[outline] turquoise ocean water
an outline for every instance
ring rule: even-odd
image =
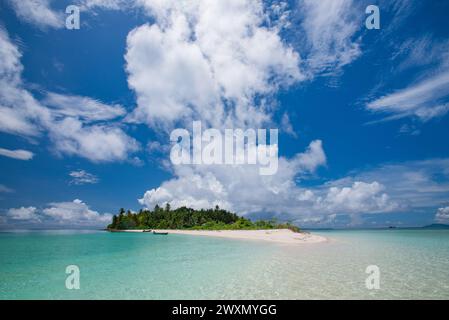
[[[449,299],[449,231],[405,230],[335,231],[317,232],[330,240],[326,243],[291,246],[264,242],[181,235],[160,236],[141,233],[111,233],[96,231],[54,231],[0,232],[0,299],[346,299]],[[365,270],[368,265],[377,265],[380,271],[380,290],[368,290],[365,285],[366,274]],[[68,290],[65,286],[67,265],[77,265],[80,270],[80,290]]]

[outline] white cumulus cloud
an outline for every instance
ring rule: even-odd
[[[112,221],[112,214],[101,214],[96,211],[90,209],[88,205],[79,199],[75,199],[74,201],[70,202],[60,202],[50,203],[50,207],[44,209],[43,214],[59,224],[65,224],[71,226],[104,226]]]
[[[10,218],[14,220],[26,220],[31,221],[38,222],[41,220],[40,219],[36,212],[38,210],[34,207],[31,206],[29,207],[12,208],[8,210],[7,215]]]
[[[137,108],[129,119],[155,125],[159,121],[169,123],[193,118],[215,126],[231,124],[243,127],[249,124],[258,124],[271,119],[263,102],[256,102],[255,96],[268,96],[276,91],[280,86],[292,84],[305,78],[299,70],[300,57],[294,50],[283,42],[276,28],[268,28],[265,24],[264,8],[262,1],[233,0],[231,1],[189,1],[185,2],[171,1],[139,1],[155,17],[156,23],[152,25],[144,25],[135,29],[128,35],[126,56],[129,86],[137,93]]]
[[[351,186],[343,187],[331,187],[327,192],[326,196],[318,201],[318,206],[329,212],[338,213],[349,213],[347,214],[366,212],[372,213],[383,212],[388,212],[398,208],[396,204],[390,200],[389,196],[384,191],[385,187],[379,183],[375,181],[371,183],[356,181]]]
[[[54,145],[55,151],[60,154],[81,156],[95,162],[101,162],[122,161],[126,160],[129,154],[139,150],[139,145],[137,141],[129,136],[120,128],[110,125],[87,125],[75,118],[67,117],[60,121],[52,122],[48,129],[50,138]]]
[[[439,208],[435,216],[435,220],[441,223],[449,223],[449,206],[447,207]]]
[[[174,166],[174,172],[175,178],[164,182],[157,188],[147,191],[139,201],[142,205],[152,208],[157,204],[162,205],[168,202],[174,207],[186,206],[196,208],[210,208],[216,205],[228,209],[233,210],[242,214],[257,212],[271,212],[275,214],[285,212],[300,213],[300,196],[305,192],[294,184],[296,178],[315,170],[320,166],[324,165],[326,161],[321,141],[313,141],[305,152],[291,159],[279,157],[279,167],[277,173],[271,176],[260,175],[258,165],[209,165],[187,166]]]

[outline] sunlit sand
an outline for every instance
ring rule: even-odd
[[[259,240],[289,244],[297,244],[318,243],[328,241],[325,237],[307,233],[296,233],[290,230],[286,229],[256,230],[220,230],[216,231],[212,230],[166,230],[159,229],[153,230],[159,233],[178,234],[201,236],[207,236],[238,239],[247,240]],[[125,232],[142,232],[142,230],[122,230]]]

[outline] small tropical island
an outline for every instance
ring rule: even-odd
[[[322,242],[326,240],[324,237],[313,235],[302,231],[299,227],[287,222],[280,223],[275,220],[259,220],[254,222],[229,211],[222,209],[217,206],[213,209],[206,209],[196,210],[191,208],[183,207],[171,210],[170,204],[166,204],[165,209],[156,204],[154,210],[142,209],[138,212],[134,213],[129,210],[120,209],[118,215],[113,216],[112,223],[107,226],[107,230],[113,232],[147,232],[152,231],[156,234],[182,234],[258,240],[268,240],[276,242],[290,243],[307,242]]]

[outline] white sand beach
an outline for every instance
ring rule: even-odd
[[[307,233],[296,233],[286,229],[258,230],[222,230],[218,231],[202,230],[160,230],[153,230],[159,232],[166,232],[170,234],[179,234],[199,236],[207,236],[229,238],[247,240],[260,240],[288,244],[305,244],[326,242],[327,238],[320,236]],[[123,230],[126,232],[142,232],[142,230]]]

